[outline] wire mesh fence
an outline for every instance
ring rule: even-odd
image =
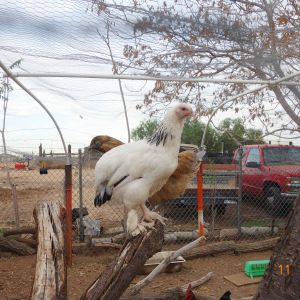
[[[251,147],[243,149],[249,153],[237,159],[237,164],[210,164],[204,163],[203,173],[197,174],[203,178],[203,201],[205,234],[208,240],[240,239],[255,240],[280,234],[286,223],[287,216],[298,193],[300,185],[299,157],[298,148],[292,146],[292,154],[287,156],[290,160],[292,155],[296,155],[292,163],[273,168],[271,163],[267,166],[254,167],[253,160],[254,156],[250,155]],[[33,209],[38,201],[49,200],[58,200],[64,203],[64,158],[55,156],[46,158],[36,157],[26,162],[17,160],[13,157],[6,159],[6,167],[1,166],[0,179],[0,229],[34,226]],[[73,189],[72,194],[74,240],[86,240],[92,237],[113,237],[118,234],[124,232],[124,207],[119,203],[109,201],[100,207],[95,207],[93,202],[95,194],[94,179],[94,166],[101,155],[85,151],[79,151],[78,155],[73,155],[72,160]],[[184,243],[199,237],[198,212],[199,199],[197,183],[197,176],[195,174],[183,195],[175,199],[165,201],[151,208],[168,218],[165,229],[165,244],[171,244]],[[273,149],[273,158],[283,158]],[[286,154],[287,148],[282,147],[282,153]],[[264,148],[259,148],[262,154]]]
[[[262,193],[247,193],[246,179],[252,175],[252,185],[259,185],[256,181],[257,169],[247,170],[243,167],[246,162],[238,161],[238,164],[207,164],[202,174],[203,178],[203,197],[205,233],[209,240],[236,239],[242,238],[251,239],[265,238],[279,234],[285,224],[287,214],[292,207],[284,202],[279,203],[277,208],[269,203],[271,198],[269,190],[264,187]],[[177,198],[162,203],[151,208],[168,218],[165,230],[165,243],[180,243],[197,238],[199,234],[198,217],[198,189],[195,175],[189,184],[184,194]],[[104,228],[103,233],[109,228],[109,233],[122,231],[124,213],[121,204],[108,202],[99,208],[93,207],[94,190],[93,181],[93,168],[98,157],[84,156],[82,167],[82,183],[82,193],[83,205],[89,212],[89,216],[100,221],[100,226]],[[275,178],[286,177],[280,170],[271,175]],[[296,199],[296,192],[292,199]]]
[[[0,177],[1,181],[0,188],[0,228],[27,227],[34,225],[33,210],[37,202],[37,201],[48,200],[57,200],[64,203],[64,162],[61,163],[62,167],[61,169],[47,169],[47,173],[43,173],[43,169],[36,166],[28,166],[22,163],[9,162],[6,168],[1,168]]]

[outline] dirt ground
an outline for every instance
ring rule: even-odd
[[[213,278],[202,286],[195,290],[205,295],[214,296],[217,300],[224,292],[228,290],[232,291],[232,299],[237,299],[252,296],[256,291],[258,284],[252,284],[240,287],[234,285],[223,278],[226,275],[234,274],[243,271],[244,263],[248,260],[269,259],[271,255],[270,251],[251,253],[238,256],[231,254],[225,254],[186,261],[181,271],[176,273],[168,274],[161,274],[148,286],[144,290],[148,292],[157,292],[164,289],[183,285],[191,281],[198,279],[211,271],[213,272]],[[0,300],[6,300],[29,299],[35,268],[35,256],[29,256],[25,257],[17,256],[0,258]],[[112,251],[110,254],[106,252],[92,255],[93,256],[74,255],[73,260],[73,267],[68,270],[68,298],[71,300],[79,299],[82,293],[112,259],[116,252]],[[139,275],[133,280],[132,284],[136,283],[144,277]]]
[[[185,263],[181,272],[170,274],[161,274],[152,284],[145,288],[146,291],[156,292],[163,289],[182,285],[206,275],[210,271],[214,272],[213,278],[207,283],[197,289],[204,294],[219,297],[227,290],[231,290],[233,299],[250,296],[255,292],[258,284],[253,284],[239,288],[224,279],[223,276],[243,271],[245,261],[269,258],[271,252],[262,252],[235,256],[229,254],[192,260]],[[46,199],[64,201],[64,170],[49,170],[48,175],[40,175],[38,170],[25,170],[17,171],[11,170],[11,177],[16,185],[20,219],[21,226],[32,226],[34,222],[32,213],[37,201]],[[0,258],[0,299],[28,299],[32,285],[35,268],[35,257],[13,257]],[[68,291],[70,300],[79,299],[82,293],[111,260],[114,253],[105,253],[89,256],[78,255],[74,256],[74,263],[68,274]],[[123,211],[121,207],[113,204],[101,206],[101,209],[93,207],[94,188],[93,183],[93,174],[91,169],[84,169],[83,174],[83,206],[87,206],[90,216],[100,221],[103,228],[119,227]],[[0,228],[6,228],[15,227],[15,216],[12,204],[10,187],[7,181],[6,173],[0,171]],[[197,218],[192,216],[190,212],[180,210],[181,218],[168,217],[166,231],[178,231],[195,230],[197,226]],[[215,224],[215,229],[235,227],[236,219],[236,206],[229,206],[225,214],[219,218]],[[243,207],[243,216],[255,220],[268,217],[266,213],[246,203]],[[78,170],[74,169],[73,174],[73,207],[78,207],[79,199]],[[143,277],[137,276],[133,283],[138,281]],[[206,222],[213,223],[210,219],[206,217]]]

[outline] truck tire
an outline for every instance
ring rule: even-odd
[[[291,206],[283,201],[282,202],[281,195],[281,191],[280,187],[276,186],[269,186],[266,191],[266,195],[267,207],[271,208],[273,216],[285,216],[289,213]]]

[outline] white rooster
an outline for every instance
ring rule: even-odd
[[[176,168],[178,163],[178,155],[183,127],[186,119],[192,114],[192,109],[190,105],[181,103],[168,111],[165,116],[161,125],[155,133],[146,141],[144,140],[118,146],[105,153],[98,161],[95,168],[95,173],[96,195],[94,201],[95,206],[99,206],[110,200],[117,200],[124,204],[127,213],[127,231],[134,236],[146,230],[146,227],[152,227],[156,219],[163,223],[165,219],[157,213],[150,211],[145,204],[148,198],[161,189]],[[137,209],[142,208],[143,216],[139,223]]]

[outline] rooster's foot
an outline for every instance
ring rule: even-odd
[[[137,224],[137,227],[131,231],[129,232],[132,236],[136,236],[148,230],[146,228],[145,226],[141,224]]]
[[[157,220],[165,226],[165,221],[167,221],[167,218],[162,217],[162,216],[155,212],[149,211],[147,211],[145,215],[145,212],[144,215],[143,219],[148,222],[150,222],[150,223],[155,221],[156,220]]]
[[[150,222],[144,222],[144,220],[142,220],[141,225],[148,229],[152,229],[156,230],[154,227],[155,222],[154,221]]]

